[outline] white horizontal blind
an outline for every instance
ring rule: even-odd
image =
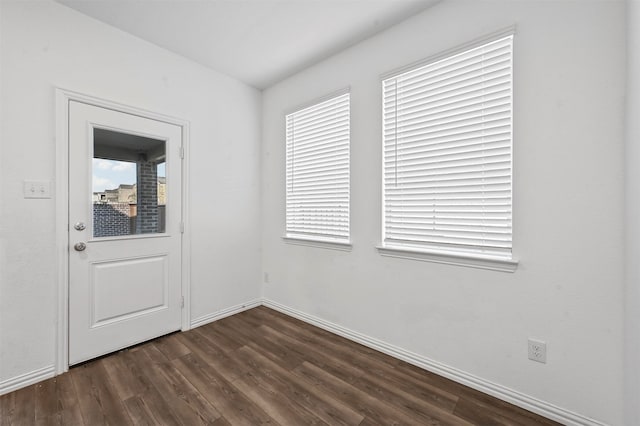
[[[384,244],[430,250],[483,254],[510,258],[512,245],[512,54],[513,34],[383,80]]]
[[[349,241],[349,192],[350,176],[349,171],[350,151],[350,94],[346,93],[295,112],[286,116],[286,236],[316,240]]]

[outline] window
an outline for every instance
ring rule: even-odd
[[[350,93],[344,93],[295,112],[286,116],[286,237],[297,239],[341,243],[349,243],[349,196],[350,174],[349,168],[350,146]]]
[[[466,256],[511,259],[512,243],[512,52],[513,34],[433,61],[383,80],[383,248]]]

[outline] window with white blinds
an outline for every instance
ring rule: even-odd
[[[512,56],[513,34],[383,79],[383,150],[384,246],[431,251],[483,255],[510,259],[512,248]]]
[[[345,243],[349,241],[350,157],[350,94],[345,93],[300,110],[286,116],[286,236],[292,238]]]

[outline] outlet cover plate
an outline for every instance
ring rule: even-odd
[[[531,360],[542,363],[546,363],[546,342],[535,339],[530,338],[528,341],[528,358]]]

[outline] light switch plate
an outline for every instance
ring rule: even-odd
[[[51,181],[45,180],[25,180],[23,188],[24,194],[24,198],[35,198],[46,199],[51,198]]]

